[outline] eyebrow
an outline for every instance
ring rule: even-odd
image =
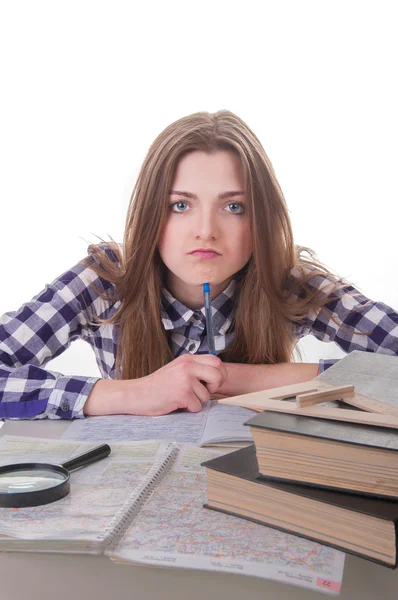
[[[218,199],[223,199],[237,196],[244,195],[244,191],[228,191],[221,193],[218,195]],[[177,195],[186,197],[197,200],[198,199],[196,195],[192,193],[184,191],[171,190],[168,195]]]

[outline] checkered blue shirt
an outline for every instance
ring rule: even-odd
[[[0,418],[19,419],[51,418],[56,419],[84,418],[83,407],[90,392],[100,377],[67,376],[45,369],[46,362],[62,354],[75,339],[84,339],[92,346],[102,378],[111,379],[115,377],[115,361],[118,331],[118,326],[106,324],[98,327],[90,323],[94,314],[102,318],[110,318],[121,304],[102,299],[95,291],[92,284],[102,291],[110,291],[113,285],[97,276],[91,268],[78,263],[47,286],[29,302],[22,305],[17,311],[4,314],[0,321]],[[381,302],[370,302],[362,295],[351,297],[346,291],[355,291],[352,286],[337,293],[338,299],[327,303],[327,309],[352,332],[344,332],[323,310],[312,311],[304,321],[294,324],[294,331],[297,341],[309,333],[321,341],[334,342],[347,353],[356,349],[398,355],[398,313]],[[171,338],[172,350],[175,357],[185,353],[199,354],[208,352],[204,307],[199,310],[191,310],[176,299],[164,287],[161,298],[161,315],[164,328],[172,331]],[[212,309],[215,347],[217,355],[228,347],[235,335],[231,326],[234,312],[234,295],[236,284],[234,278],[223,292],[212,300]],[[308,284],[328,296],[333,288],[333,282],[324,275],[314,275]],[[320,373],[336,361],[320,360]],[[372,331],[370,336],[357,335],[364,331]]]

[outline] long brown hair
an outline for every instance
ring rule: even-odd
[[[237,276],[233,341],[221,356],[226,361],[252,364],[288,362],[292,358],[295,342],[292,322],[304,319],[310,311],[322,307],[330,298],[308,287],[305,281],[317,274],[332,274],[316,258],[311,249],[294,245],[292,230],[285,199],[277,180],[271,163],[259,140],[243,120],[228,110],[221,110],[215,113],[199,112],[184,117],[172,123],[161,132],[151,145],[143,163],[133,190],[127,215],[122,247],[114,242],[108,242],[108,246],[117,256],[119,264],[110,258],[100,243],[91,247],[91,259],[82,262],[95,270],[99,276],[114,284],[114,294],[102,296],[122,303],[114,316],[101,322],[118,324],[119,330],[116,363],[116,378],[133,379],[147,376],[174,359],[169,343],[168,334],[162,326],[160,307],[161,288],[164,284],[166,268],[158,253],[158,242],[168,214],[168,198],[178,162],[187,152],[198,151],[212,153],[224,150],[233,152],[241,159],[253,246],[253,253],[249,261]],[[336,290],[349,285],[335,275]],[[292,281],[291,271],[296,266],[293,286],[286,288],[286,282]]]

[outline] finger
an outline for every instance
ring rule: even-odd
[[[203,355],[196,355],[184,354],[174,360],[161,368],[163,369],[170,368],[170,364],[178,373],[181,369],[186,373],[193,374],[197,365],[205,365],[212,367],[220,372],[222,376],[222,384],[228,377],[227,369],[223,362],[219,358],[214,355],[205,354]]]
[[[222,383],[224,383],[228,377],[227,369],[224,363],[217,357],[213,355],[208,354],[206,355],[191,355],[194,360],[194,364],[204,364],[218,369],[222,373],[223,379]]]
[[[226,398],[229,397],[223,394],[213,393],[215,394],[211,394],[211,399],[213,400],[217,400]]]
[[[223,381],[224,382],[225,382],[228,376],[226,365],[217,357],[213,355],[209,355],[207,356],[211,357],[211,362],[207,363],[211,366],[217,369],[222,373]]]
[[[193,392],[201,403],[203,405],[206,401],[210,400],[211,395],[209,391],[204,384],[194,378],[193,379],[192,388]]]
[[[199,362],[202,363],[207,364],[210,366],[218,367],[222,367],[223,363],[221,359],[215,355],[211,354],[193,354],[195,355],[191,355],[195,362]]]
[[[221,365],[218,367],[222,373],[223,377],[223,383],[227,380],[228,376],[228,373],[227,368],[225,364],[221,362]]]
[[[194,368],[190,372],[197,380],[205,382],[207,388],[211,391],[216,391],[222,385],[224,381],[224,377],[219,369],[214,367],[202,364],[195,364]]]
[[[200,412],[202,409],[202,403],[199,398],[195,393],[193,390],[192,393],[189,398],[187,402],[186,408],[185,408],[187,412]]]

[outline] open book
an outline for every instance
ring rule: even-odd
[[[331,548],[248,521],[203,508],[206,499],[205,470],[200,463],[222,454],[220,450],[201,449],[191,444],[168,443],[156,441],[111,444],[111,456],[71,474],[71,494],[57,502],[39,507],[12,509],[0,508],[0,550],[103,554],[118,562],[238,573],[276,580],[335,594],[340,591],[345,554]],[[5,436],[0,439],[0,464],[28,460],[60,462],[87,449],[87,443]]]
[[[249,428],[243,424],[257,413],[253,411],[236,406],[221,405],[214,401],[209,401],[203,405],[202,411],[198,413],[191,413],[184,411],[178,411],[167,415],[154,417],[117,415],[113,416],[90,417],[73,421],[64,434],[62,439],[77,439],[87,441],[138,441],[152,439],[159,439],[193,443],[200,446],[217,445],[238,447],[252,442],[252,436]]]

